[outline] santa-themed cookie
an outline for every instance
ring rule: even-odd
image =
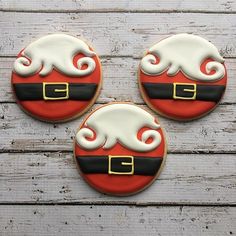
[[[38,119],[50,122],[56,122],[65,121],[76,117],[84,113],[95,101],[101,88],[101,65],[98,57],[91,47],[81,40],[72,36],[64,34],[52,34],[43,37],[35,41],[21,51],[14,63],[12,75],[12,85],[15,96],[20,107],[29,114]]]
[[[160,172],[163,165],[166,153],[166,141],[161,127],[156,118],[145,110],[135,105],[127,103],[110,103],[100,107],[91,113],[83,122],[76,134],[74,148],[75,159],[78,165],[81,174],[88,183],[97,190],[101,192],[113,195],[130,195],[139,192],[151,184]]]
[[[146,103],[155,111],[165,116],[178,120],[191,120],[202,116],[214,109],[219,102],[223,95],[226,87],[227,78],[226,69],[224,65],[224,60],[214,45],[206,40],[198,36],[187,34],[178,34],[164,39],[150,48],[145,56],[142,58],[139,69],[139,86],[143,97]]]

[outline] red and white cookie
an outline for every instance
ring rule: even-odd
[[[20,52],[14,63],[12,77],[12,85],[14,93],[18,103],[22,109],[34,117],[49,122],[56,122],[65,121],[77,117],[86,111],[95,101],[99,93],[102,79],[100,62],[98,57],[92,49],[83,41],[72,36],[64,34],[52,34],[43,37],[32,43]]]
[[[202,116],[214,109],[219,102],[223,95],[226,87],[227,78],[226,69],[224,65],[224,60],[219,53],[217,49],[213,44],[198,36],[187,34],[178,34],[164,39],[149,49],[147,53],[141,60],[139,71],[139,86],[143,97],[146,103],[155,111],[165,116],[178,120],[191,120]]]
[[[74,151],[75,159],[79,167],[81,175],[92,187],[101,192],[113,195],[130,195],[139,192],[151,184],[160,172],[164,163],[166,152],[166,142],[163,131],[156,118],[146,111],[138,106],[127,103],[112,103],[100,107],[91,113],[83,122],[76,134],[75,140]]]

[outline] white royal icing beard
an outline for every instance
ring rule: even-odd
[[[223,78],[225,74],[225,68],[221,63],[225,61],[220,55],[216,47],[212,44],[206,40],[198,36],[187,34],[177,34],[161,41],[149,49],[148,55],[144,56],[141,62],[141,69],[145,74],[150,75],[158,75],[162,73],[167,70],[167,75],[172,76],[176,75],[181,70],[189,79],[194,80],[210,82],[219,80]],[[204,74],[200,68],[202,64],[205,60],[210,58],[216,61],[206,63],[206,71],[208,74]],[[161,60],[157,64],[156,56]],[[209,74],[213,70],[214,74]]]
[[[71,36],[63,34],[53,34],[41,38],[36,41],[32,43],[22,51],[21,56],[17,58],[14,64],[14,72],[20,75],[25,77],[33,75],[39,72],[39,75],[45,76],[51,73],[54,68],[60,72],[66,75],[75,77],[76,76],[84,76],[89,74],[93,72],[96,66],[95,61],[91,58],[96,54],[89,49],[88,45],[81,40]],[[73,64],[73,59],[75,55],[80,53],[84,54],[87,57],[80,58],[77,62],[78,69]],[[87,69],[81,69],[83,65],[87,65]]]
[[[154,117],[150,114],[142,109],[136,106],[128,104],[111,104],[113,105],[108,105],[97,110],[86,120],[85,125],[86,126],[79,130],[76,136],[76,140],[79,145],[83,148],[90,150],[96,149],[102,146],[104,150],[105,149],[109,149],[115,146],[116,143],[119,143],[125,147],[130,149],[134,151],[143,152],[147,152],[152,150],[156,148],[161,142],[161,136],[159,132],[154,129],[160,128],[160,125],[156,123]],[[141,141],[137,137],[139,130],[144,127],[151,128],[143,132],[141,136]],[[150,138],[152,138],[152,143],[144,143]],[[86,138],[95,138],[94,133],[96,134],[96,138],[93,140],[89,140]]]

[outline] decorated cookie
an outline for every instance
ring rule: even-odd
[[[21,51],[14,63],[12,75],[12,85],[14,93],[18,103],[24,111],[41,120],[53,122],[65,121],[77,117],[86,111],[95,101],[101,86],[101,67],[99,59],[95,52],[83,41],[74,37],[64,34],[53,34],[43,37],[32,43]]]
[[[139,71],[139,85],[143,98],[150,107],[157,112],[165,116],[178,120],[191,120],[202,116],[214,109],[219,102],[223,95],[226,87],[227,78],[226,69],[224,65],[224,60],[214,45],[206,40],[198,36],[187,34],[178,34],[164,39],[149,49],[147,53],[141,60]]]
[[[112,103],[100,107],[91,113],[83,122],[76,134],[74,150],[75,158],[82,176],[92,187],[101,192],[113,195],[129,195],[141,191],[152,183],[160,172],[163,165],[166,152],[166,141],[161,127],[156,118],[146,111],[137,106],[126,103]]]

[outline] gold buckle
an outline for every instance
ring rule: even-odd
[[[109,155],[108,158],[109,158],[108,169],[108,174],[123,175],[133,175],[134,173],[134,157],[132,156],[117,156]],[[112,171],[112,159],[115,158],[119,158],[119,159],[123,158],[127,158],[131,160],[130,162],[121,162],[121,166],[125,166],[130,165],[131,167],[131,171],[127,172],[120,172]]]
[[[196,98],[196,91],[197,85],[192,83],[173,83],[174,86],[173,91],[173,99],[191,100],[195,100]],[[178,85],[188,85],[193,86],[193,89],[183,89],[184,92],[192,92],[193,94],[193,96],[191,97],[184,97],[176,95],[176,89]]]
[[[60,83],[54,82],[43,82],[43,99],[46,100],[59,100],[68,99],[69,97],[69,84],[66,82],[58,82]],[[57,93],[66,92],[66,95],[65,96],[53,97],[48,97],[46,94],[47,85],[65,85],[65,89],[54,89],[54,92]]]

